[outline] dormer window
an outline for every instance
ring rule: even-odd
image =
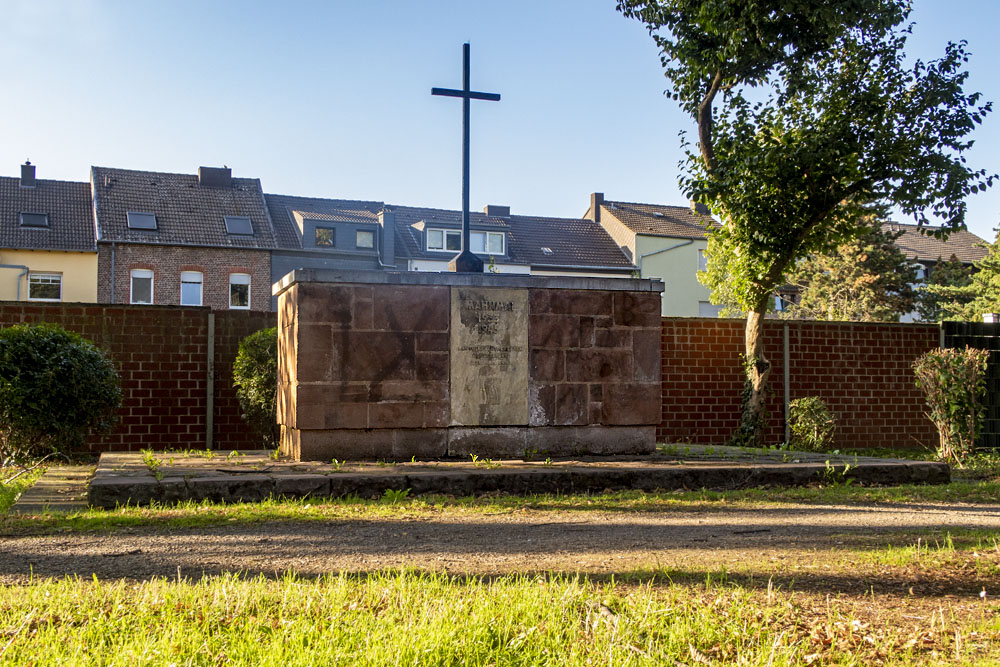
[[[127,216],[128,228],[131,229],[151,231],[157,230],[157,223],[155,214],[151,213],[128,211]]]
[[[428,251],[461,251],[461,232],[457,230],[433,229],[428,229],[426,233],[426,242]]]
[[[248,216],[224,216],[224,220],[227,233],[231,235],[245,235],[252,236],[254,233],[251,221]]]
[[[20,226],[32,228],[48,228],[49,225],[47,213],[20,212]]]
[[[505,248],[505,236],[503,232],[470,231],[470,248],[473,253],[495,255],[503,255]]]
[[[370,230],[356,230],[356,247],[360,249],[374,249],[374,232]]]

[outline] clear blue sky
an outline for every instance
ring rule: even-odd
[[[26,157],[38,165],[38,177],[86,181],[90,165],[193,173],[199,165],[230,165],[237,176],[260,177],[267,192],[361,199],[449,208],[460,208],[460,101],[430,95],[431,86],[461,87],[461,43],[472,42],[472,88],[502,94],[502,102],[473,102],[472,205],[508,204],[516,214],[581,216],[593,190],[619,200],[685,204],[677,186],[678,132],[692,125],[663,94],[666,85],[655,46],[642,25],[616,14],[614,0],[396,1],[235,2],[178,0],[168,2],[79,0],[5,0],[0,32],[0,96],[0,175],[13,175]],[[1000,4],[992,0],[918,0],[912,18],[918,23],[908,53],[926,60],[940,55],[947,40],[967,39],[971,53],[969,88],[997,102],[998,108],[979,129],[969,163],[1000,173],[1000,49],[995,28],[1000,21]],[[1000,189],[970,198],[969,229],[990,241],[1000,217]]]

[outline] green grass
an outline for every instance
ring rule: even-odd
[[[10,664],[55,665],[595,665],[732,664],[757,665],[833,664],[864,665],[883,659],[887,664],[952,663],[1000,657],[996,635],[1000,625],[992,614],[964,622],[958,635],[963,647],[955,651],[955,620],[948,617],[915,642],[911,629],[890,624],[874,628],[848,608],[810,605],[809,600],[779,591],[756,592],[730,585],[680,586],[665,581],[639,585],[591,581],[573,576],[471,578],[403,571],[306,579],[290,575],[245,579],[232,575],[194,581],[157,579],[141,582],[37,581],[27,585],[0,587],[0,648],[8,643],[1,660]]]
[[[20,471],[20,469],[0,467],[0,515],[3,515],[16,501],[24,491],[31,487],[34,483],[44,473],[44,468],[40,467],[19,477],[8,484],[4,484],[3,481],[12,477]]]
[[[376,500],[349,497],[336,499],[271,499],[258,503],[222,504],[190,501],[168,506],[124,507],[112,510],[91,509],[71,514],[52,514],[36,517],[0,516],[0,535],[78,531],[114,531],[125,527],[158,526],[170,528],[211,526],[231,522],[252,523],[278,521],[315,521],[394,518],[445,518],[449,516],[477,514],[500,514],[535,511],[652,513],[675,510],[728,511],[736,507],[764,507],[792,504],[965,503],[997,503],[1000,498],[1000,482],[955,482],[945,485],[909,485],[894,487],[864,487],[835,482],[819,486],[784,488],[757,488],[727,491],[679,491],[659,492],[625,491],[591,494],[492,495],[476,497],[456,497],[436,495],[410,496],[404,492],[389,493]]]

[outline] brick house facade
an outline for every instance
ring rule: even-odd
[[[233,178],[230,169],[200,167],[197,174],[179,174],[93,167],[90,175],[96,219],[98,258],[98,299],[101,303],[206,306],[216,310],[271,311],[271,251],[276,247],[274,229],[258,179]]]
[[[101,277],[98,287],[98,301],[102,303],[131,304],[131,276],[134,269],[147,270],[153,273],[153,288],[152,301],[154,305],[175,305],[180,304],[181,272],[196,272],[202,274],[202,305],[218,310],[230,309],[230,277],[234,274],[250,275],[249,309],[256,311],[271,311],[270,252],[257,250],[145,245],[140,244],[100,243],[98,247],[98,272]]]

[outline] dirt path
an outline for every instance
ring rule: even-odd
[[[812,570],[851,558],[856,549],[914,542],[913,534],[981,529],[1000,531],[1000,505],[958,505],[794,506],[653,512],[525,511],[489,515],[429,517],[414,519],[278,522],[183,529],[123,529],[112,534],[58,534],[41,537],[0,537],[0,581],[19,581],[30,575],[142,579],[154,576],[175,577],[179,569],[188,577],[229,572],[272,575],[290,570],[306,575],[343,571],[360,572],[405,566],[461,573],[491,574],[556,570],[606,575],[668,567],[673,576],[701,577],[722,567],[732,572],[779,576],[836,590],[889,586],[907,587],[913,582],[874,580],[869,576],[837,575],[832,579]]]

